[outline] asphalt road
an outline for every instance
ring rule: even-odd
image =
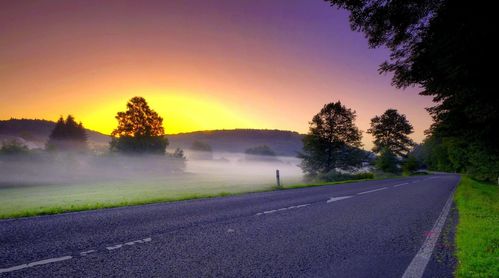
[[[110,209],[0,221],[0,276],[14,277],[264,277],[402,277],[422,246],[435,231],[434,226],[460,178],[455,175],[435,175],[407,178],[269,192],[219,198]],[[424,277],[447,276],[450,272],[443,267],[436,267],[432,256]]]

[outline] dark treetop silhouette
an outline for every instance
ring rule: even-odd
[[[87,149],[87,135],[85,129],[81,123],[76,123],[73,116],[68,115],[65,121],[61,116],[57,122],[49,137],[47,144],[47,150],[62,150],[66,151],[75,150],[81,151]]]
[[[385,148],[392,153],[400,157],[406,157],[414,144],[414,142],[407,136],[413,133],[413,128],[406,118],[405,114],[399,114],[397,110],[393,109],[388,109],[380,116],[376,116],[371,119],[371,128],[366,131],[374,136],[374,143],[373,152],[380,153]]]
[[[133,97],[127,104],[127,111],[123,112],[118,112],[116,118],[118,121],[118,127],[112,133],[112,140],[110,144],[111,150],[127,153],[141,153],[164,154],[168,141],[165,135],[163,125],[163,119],[154,111],[149,107],[145,99],[141,97]]]

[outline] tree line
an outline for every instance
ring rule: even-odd
[[[118,122],[118,126],[113,130],[109,150],[114,153],[133,154],[165,154],[168,143],[163,126],[163,119],[153,110],[149,106],[144,98],[140,97],[134,97],[128,101],[126,111],[117,113],[116,118]],[[61,116],[56,123],[49,136],[46,146],[46,150],[52,152],[63,151],[68,152],[84,152],[88,150],[88,138],[86,130],[81,122],[77,123],[75,119],[72,115],[68,115],[65,119]],[[0,153],[7,154],[20,154],[28,152],[28,148],[20,143],[13,141],[2,144],[4,145],[0,148]],[[182,149],[176,149],[170,156],[174,158],[185,159]]]
[[[362,32],[368,40],[370,47],[386,47],[391,52],[388,60],[380,65],[380,72],[393,74],[392,84],[399,88],[414,87],[421,88],[420,94],[433,97],[435,105],[427,109],[434,121],[422,146],[416,148],[415,153],[430,169],[442,171],[451,171],[467,173],[479,180],[496,180],[499,174],[499,100],[496,96],[494,70],[495,44],[491,43],[492,34],[495,34],[495,10],[491,3],[474,3],[467,1],[443,0],[410,0],[402,1],[390,0],[386,1],[372,0],[326,0],[333,6],[345,9],[350,12],[350,22],[352,30]]]
[[[303,152],[298,155],[302,160],[300,166],[308,178],[312,179],[339,174],[337,170],[349,172],[361,167],[369,161],[370,153],[361,149],[362,133],[355,124],[356,112],[345,106],[339,101],[324,105],[320,112],[313,117],[310,123],[309,131],[303,140]],[[409,154],[415,144],[408,136],[413,132],[413,128],[405,116],[394,109],[388,109],[381,115],[371,119],[370,127],[367,132],[374,137],[374,142],[373,152],[378,155],[375,160],[377,168],[383,171],[397,173],[403,169],[399,165],[408,166]],[[417,170],[420,165],[410,165],[409,171]]]

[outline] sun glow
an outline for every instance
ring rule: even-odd
[[[203,95],[197,95],[189,93],[169,92],[157,90],[142,90],[140,91],[131,92],[121,95],[128,95],[111,101],[103,101],[102,104],[91,108],[89,112],[82,116],[81,120],[86,127],[106,134],[110,134],[117,124],[114,118],[118,111],[125,111],[127,101],[134,96],[141,96],[146,99],[150,107],[158,113],[163,119],[166,134],[171,134],[201,130],[242,128],[255,126],[254,122],[245,115],[242,115],[222,102],[216,99],[211,99]]]

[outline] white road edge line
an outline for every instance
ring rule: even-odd
[[[366,194],[378,191],[387,189],[387,187],[382,187],[384,188],[381,188],[373,190],[366,191],[358,193],[357,194],[359,195]]]
[[[74,258],[71,256],[62,256],[64,257],[46,259],[44,260],[33,262],[32,263],[15,266],[13,267],[0,269],[0,273],[5,273],[14,271],[39,265],[47,264],[51,263],[58,262]]]
[[[337,201],[346,199],[354,197],[352,196],[342,196],[340,197],[331,197],[328,201],[327,199],[326,203],[329,203]]]
[[[403,278],[419,278],[423,276],[424,272],[433,252],[436,243],[440,235],[442,229],[444,225],[450,209],[453,200],[454,190],[453,190],[443,208],[441,213],[424,242],[420,249],[407,268],[402,277]]]

